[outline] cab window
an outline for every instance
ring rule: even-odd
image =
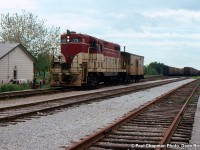
[[[72,42],[77,43],[81,41],[77,38],[74,38],[73,37]]]
[[[96,41],[91,41],[90,45],[92,49],[93,48],[96,48]]]
[[[98,43],[98,49],[101,53],[103,51],[103,47],[102,44]]]
[[[61,40],[61,44],[63,44],[67,42],[67,39],[66,38],[62,38]]]

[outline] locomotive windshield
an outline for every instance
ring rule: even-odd
[[[76,43],[80,42],[80,39],[76,38],[74,38],[73,37],[72,42]]]
[[[73,38],[70,40],[71,39],[62,38],[61,40],[61,44],[64,44],[68,42],[78,43],[82,41],[78,38]]]
[[[61,44],[65,44],[67,41],[67,39],[66,38],[62,38],[61,40]]]

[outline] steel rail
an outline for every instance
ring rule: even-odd
[[[49,111],[64,107],[75,105],[88,102],[93,101],[111,96],[115,96],[126,93],[141,90],[147,88],[153,87],[164,84],[173,82],[175,80],[171,80],[169,81],[162,81],[154,83],[145,84],[145,85],[127,87],[125,88],[115,89],[104,91],[100,91],[93,93],[87,93],[82,95],[78,95],[67,97],[55,99],[48,100],[46,101],[23,104],[15,106],[11,106],[2,108],[0,108],[0,122],[8,122],[8,121],[16,119],[20,117],[25,117],[23,116],[34,114],[38,112],[42,112]],[[4,111],[12,111],[13,109],[16,113],[6,112]],[[95,95],[90,98],[87,97],[92,95],[91,94]],[[3,111],[3,116],[1,116],[1,114]],[[126,91],[122,91],[126,89],[128,90]],[[76,100],[75,102],[75,99],[79,99],[81,100]],[[22,109],[22,111],[18,110],[21,109]],[[44,106],[43,106],[44,104],[46,105]],[[40,107],[41,105],[42,105],[42,107]],[[26,108],[25,110],[23,109]],[[5,114],[7,113],[8,115]]]
[[[11,106],[6,107],[2,107],[2,109],[0,106],[0,112],[6,110],[10,109],[14,109],[26,107],[30,106],[35,105],[41,104],[45,102],[45,103],[57,101],[63,100],[71,98],[76,98],[77,96],[77,98],[81,95],[75,95],[71,96],[67,96],[62,98],[52,99],[36,102],[22,104]],[[174,82],[180,81],[180,79],[176,80],[177,79],[173,80],[161,81],[158,82],[145,84],[139,85],[132,85],[134,86],[120,88],[120,90],[129,89],[131,89],[126,92],[131,92],[144,89],[153,87],[162,85]],[[104,90],[99,92],[95,92],[95,94],[101,94],[103,92],[111,92],[115,90],[119,90],[117,89],[110,89],[112,90],[108,90],[104,91]],[[87,94],[82,94],[82,96],[87,96],[91,94],[92,93],[85,93]]]
[[[79,142],[74,144],[70,147],[66,147],[65,150],[82,150],[87,148],[98,141],[106,136],[110,133],[118,128],[125,123],[129,121],[135,117],[139,115],[150,107],[157,103],[161,101],[165,98],[169,96],[179,89],[191,83],[196,81],[196,80],[191,82],[178,87],[178,88],[171,90],[168,92],[160,96],[149,102],[145,105],[140,107],[136,110],[127,114],[126,115],[126,116],[120,119],[114,123],[105,128],[104,128],[97,132],[87,137]]]
[[[0,93],[0,100],[9,99],[7,98],[11,99],[10,98],[22,97],[26,97],[35,95],[53,93],[57,93],[62,91],[63,93],[63,88],[51,88],[47,89],[43,89],[29,90],[16,91],[10,92],[4,92]]]
[[[18,91],[8,92],[4,92],[0,93],[0,100],[3,100],[12,98],[23,97],[27,97],[37,95],[52,93],[53,94],[55,93],[69,91],[73,89],[69,88],[71,89],[66,89],[62,90],[64,89],[60,87],[59,88],[55,88],[43,89],[26,90]],[[183,78],[181,79],[180,77],[179,80],[185,79]],[[142,82],[140,83],[143,83],[146,80],[146,79]],[[174,80],[176,80],[175,78]]]
[[[165,133],[162,139],[159,144],[160,145],[166,145],[168,142],[169,144],[169,142],[171,138],[174,133],[174,132],[181,120],[181,118],[182,118],[185,111],[188,105],[189,101],[199,86],[198,84],[193,90],[190,95],[187,99],[186,101],[176,116],[170,126]],[[156,150],[165,150],[167,147],[162,148],[158,147],[157,146]]]

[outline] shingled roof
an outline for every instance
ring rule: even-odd
[[[30,58],[31,60],[32,58],[33,62],[36,62],[35,58],[31,55],[23,45],[19,43],[8,43],[10,44],[6,43],[0,43],[0,59],[1,59],[16,48],[16,47],[20,46],[18,47],[22,47],[21,48]]]

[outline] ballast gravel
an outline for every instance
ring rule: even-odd
[[[187,149],[189,150],[200,150],[200,96],[197,104],[197,109],[195,115],[195,121],[193,125],[192,138],[191,136],[190,145],[189,143],[188,147],[191,147]]]
[[[106,126],[130,111],[151,100],[181,85],[189,82],[194,79],[185,80],[157,87],[134,93],[123,96],[105,100],[105,101],[96,102],[66,109],[53,115],[43,116],[39,118],[33,118],[25,122],[21,122],[15,125],[10,125],[6,127],[0,127],[0,149],[3,150],[54,150],[63,149],[63,146],[70,146],[74,142],[80,141],[80,138],[85,138],[86,136],[91,134]]]
[[[28,97],[20,98],[8,99],[4,100],[0,100],[0,108],[12,106],[18,105],[31,103],[36,102],[46,101],[58,98],[68,97],[76,95],[81,95],[89,93],[92,93],[97,91],[101,92],[106,91],[111,89],[115,89],[128,87],[132,86],[143,85],[147,84],[154,83],[162,81],[167,81],[177,79],[175,78],[171,78],[169,79],[160,80],[152,81],[142,82],[130,84],[114,86],[101,88],[102,89],[97,89],[86,91],[69,91],[60,93],[44,95],[39,95]]]

